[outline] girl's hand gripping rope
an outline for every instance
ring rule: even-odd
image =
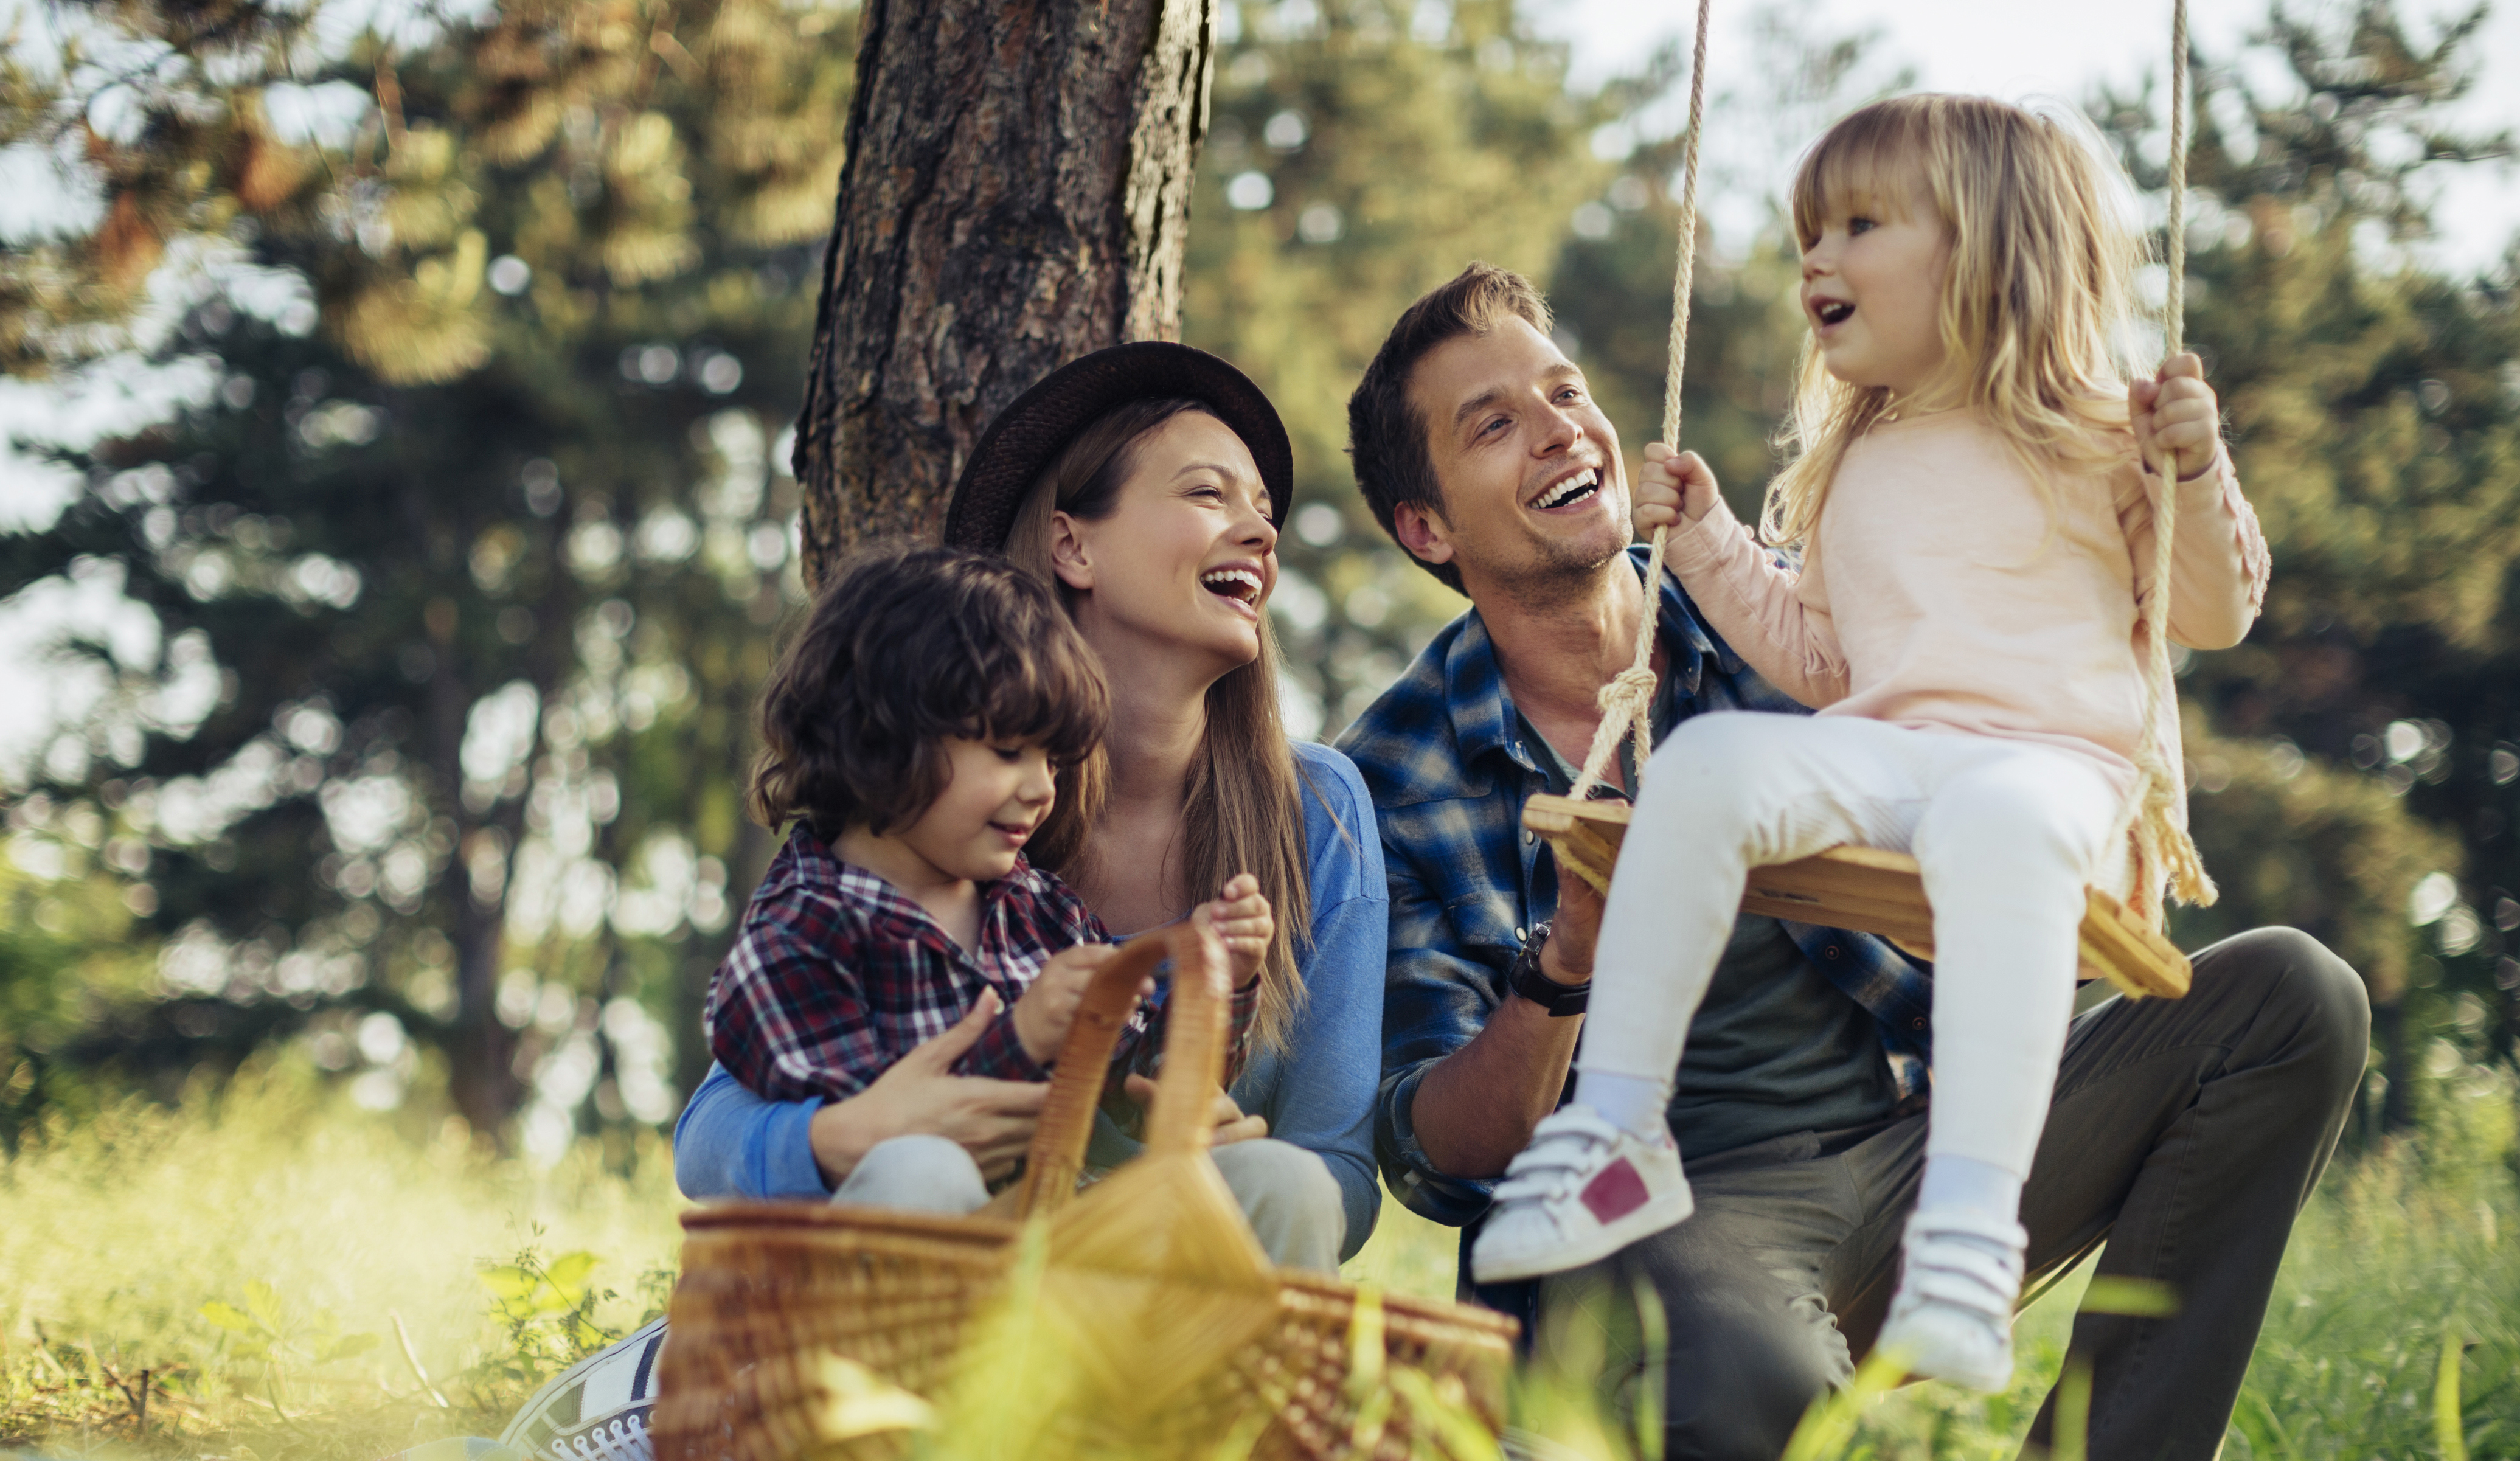
[[[1260,893],[1256,877],[1241,873],[1228,882],[1216,899],[1199,907],[1194,916],[1205,921],[1220,937],[1229,956],[1230,973],[1234,988],[1244,988],[1258,977],[1274,935],[1274,917],[1267,899]]]
[[[1683,518],[1691,523],[1701,520],[1719,498],[1718,483],[1711,470],[1695,452],[1677,452],[1665,442],[1647,443],[1635,493],[1632,521],[1637,536],[1649,538],[1656,529],[1676,525]]]
[[[2182,352],[2165,361],[2155,381],[2137,380],[2129,384],[2130,421],[2147,468],[2159,463],[2165,450],[2174,457],[2176,478],[2183,482],[2204,476],[2214,468],[2222,448],[2218,397],[2204,380],[2201,358],[2193,352]]]

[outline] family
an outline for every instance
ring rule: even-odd
[[[2010,1315],[2025,1287],[2084,1259],[2175,1296],[2167,1315],[2080,1314],[2071,1344],[2092,1374],[2089,1455],[2201,1459],[2217,1455],[2293,1222],[2334,1147],[2367,1053],[2367,1002],[2355,971],[2299,932],[2264,929],[2197,952],[2187,998],[2073,1005],[2085,885],[2148,896],[2186,848],[2182,803],[2143,788],[2179,727],[2157,638],[2210,650],[2248,632],[2269,567],[2196,356],[2139,370],[2123,360],[2139,244],[2115,207],[2116,167],[2059,120],[1982,99],[1912,95],[1850,114],[1807,155],[1791,195],[1811,348],[1760,535],[1733,519],[1704,462],[1662,442],[1629,459],[1527,280],[1474,263],[1402,313],[1349,399],[1356,486],[1396,544],[1469,604],[1330,748],[1285,735],[1268,610],[1295,479],[1287,437],[1265,394],[1230,363],[1169,342],[1120,344],[1054,371],[990,425],[956,487],[941,545],[875,548],[833,569],[764,691],[751,810],[787,837],[709,992],[712,1070],[676,1125],[676,1176],[691,1198],[807,1199],[968,1212],[1015,1171],[1083,987],[1119,939],[1193,918],[1223,940],[1234,980],[1232,1058],[1216,1102],[1215,1160],[1276,1262],[1330,1270],[1367,1242],[1386,1185],[1414,1212],[1463,1231],[1462,1294],[1519,1315],[1540,1351],[1596,1356],[1605,1393],[1655,1405],[1668,1457],[1777,1457],[1803,1412],[1878,1347],[1918,1377],[1993,1391],[2011,1382]],[[1849,843],[1914,853],[1937,914],[1934,964],[1868,936],[1738,913],[1746,869]],[[1568,791],[1649,615],[1655,752],[1606,777],[1636,818],[1606,900],[1521,827],[1528,797]],[[543,1455],[647,1402],[661,1323],[590,1359],[542,1393],[503,1440]],[[1128,1162],[1162,1026],[1145,1016],[1124,1035],[1088,1163]],[[1668,571],[1649,582],[1639,533],[1668,534]]]

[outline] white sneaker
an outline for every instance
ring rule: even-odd
[[[1511,1162],[1472,1253],[1472,1276],[1480,1284],[1528,1278],[1569,1270],[1598,1260],[1686,1219],[1694,1209],[1678,1151],[1666,1130],[1650,1142],[1611,1123],[1589,1107],[1576,1102],[1541,1120],[1528,1147]]]
[[[1912,1375],[1950,1383],[1983,1393],[1999,1393],[2009,1387],[2013,1372],[2010,1318],[2021,1289],[2026,1233],[2020,1224],[1968,1209],[1949,1208],[1912,1214],[1904,1233],[1905,1269],[1876,1347],[1898,1358]]]

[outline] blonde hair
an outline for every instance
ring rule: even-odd
[[[1232,877],[1248,871],[1269,902],[1276,924],[1261,975],[1253,1043],[1264,1052],[1284,1050],[1304,995],[1296,949],[1310,944],[1309,864],[1300,778],[1282,721],[1276,671],[1280,655],[1266,612],[1259,616],[1259,656],[1216,680],[1205,692],[1205,730],[1185,788],[1182,862],[1186,893],[1193,904],[1207,900]],[[1055,513],[1098,522],[1117,510],[1120,489],[1134,467],[1138,443],[1174,416],[1207,409],[1191,399],[1141,399],[1125,403],[1082,429],[1045,472],[1016,513],[1003,549],[1010,560],[1052,587],[1072,615],[1074,594],[1053,572],[1050,543]],[[1072,869],[1090,855],[1090,834],[1102,815],[1110,776],[1107,748],[1101,745],[1060,772],[1054,808],[1027,846],[1034,863],[1055,873]]]
[[[1761,526],[1770,542],[1787,546],[1808,541],[1844,455],[1855,440],[1898,407],[1967,407],[1981,411],[2009,442],[2030,477],[2046,490],[2051,465],[2102,466],[2127,451],[2125,388],[2135,323],[2133,281],[2147,252],[2135,221],[2131,185],[2079,115],[2043,114],[1985,98],[1922,93],[1869,104],[1835,123],[1804,156],[1792,186],[1791,218],[1803,249],[1814,247],[1827,217],[1861,198],[1928,207],[1951,245],[1936,316],[1945,357],[1934,377],[1902,401],[1884,388],[1852,386],[1827,374],[1814,339],[1806,338],[1797,388],[1779,443],[1789,459],[1769,488]]]

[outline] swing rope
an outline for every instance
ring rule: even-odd
[[[1597,702],[1602,712],[1590,750],[1569,796],[1582,802],[1601,781],[1623,736],[1633,734],[1639,773],[1652,752],[1650,712],[1657,680],[1651,666],[1668,528],[1657,527],[1651,540],[1632,662],[1600,689]],[[1697,199],[1702,114],[1711,0],[1699,0],[1696,16],[1677,234],[1678,250],[1661,440],[1676,444],[1679,439],[1698,213]],[[1606,882],[1573,859],[1558,859],[1605,892]]]
[[[2162,887],[2166,879],[2171,893],[2193,906],[2211,905],[2219,894],[2178,814],[2185,799],[2182,768],[2171,764],[2161,725],[2166,687],[2174,687],[2168,633],[2174,533],[2179,507],[2179,462],[2175,453],[2163,453],[2151,464],[2162,484],[2162,497],[2153,506],[2152,589],[2140,613],[2147,643],[2145,718],[2137,757],[2138,784],[2121,810],[2109,846],[2132,835],[2134,848],[2132,894],[2141,915],[2157,930],[2163,921]],[[2187,0],[2174,0],[2168,191],[2165,226],[2165,359],[2182,351],[2189,100]],[[2170,705],[2175,715],[2175,688],[2170,688]]]

